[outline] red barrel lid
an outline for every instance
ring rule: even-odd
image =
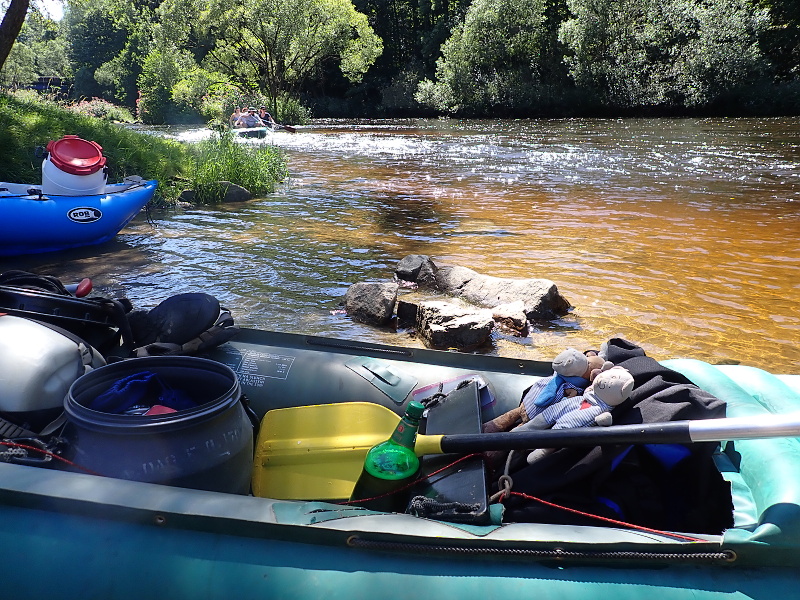
[[[102,153],[102,147],[94,141],[87,141],[75,135],[65,135],[61,140],[49,142],[46,147],[51,162],[60,170],[73,175],[90,175],[102,169],[106,163],[106,159]]]

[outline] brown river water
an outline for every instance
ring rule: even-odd
[[[56,255],[0,260],[0,271],[18,267],[72,280],[92,276],[97,290],[129,297],[137,307],[150,308],[176,292],[203,291],[216,295],[243,326],[420,347],[420,342],[407,331],[391,332],[354,323],[337,309],[348,286],[358,281],[389,281],[398,260],[409,254],[428,254],[439,264],[462,265],[494,276],[550,278],[575,308],[565,319],[539,326],[527,338],[496,337],[488,353],[547,360],[569,345],[585,350],[617,335],[639,344],[654,358],[689,357],[716,362],[739,362],[781,373],[800,372],[800,118],[765,119],[497,120],[318,121],[294,134],[279,131],[266,141],[286,150],[291,177],[274,195],[243,204],[155,213],[150,223],[142,214],[110,244]],[[208,134],[206,130],[171,130],[159,133],[192,140]]]

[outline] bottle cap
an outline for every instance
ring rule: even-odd
[[[425,408],[419,401],[413,400],[409,402],[406,408],[406,414],[412,418],[417,419],[421,418]]]

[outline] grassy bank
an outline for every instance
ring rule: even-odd
[[[273,192],[276,184],[286,176],[286,162],[281,152],[269,146],[250,147],[237,144],[229,137],[223,136],[195,144],[184,143],[135,132],[117,124],[66,110],[52,102],[23,100],[0,94],[0,181],[35,183],[41,182],[41,155],[37,156],[37,148],[44,148],[49,141],[59,139],[67,133],[101,144],[110,169],[109,182],[117,182],[130,175],[139,175],[146,179],[156,179],[160,182],[158,196],[161,203],[172,204],[183,189],[195,189],[202,192],[197,196],[205,203],[219,200],[214,181],[225,180],[245,187],[258,197]]]

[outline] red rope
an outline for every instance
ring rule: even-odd
[[[599,520],[617,526],[693,542],[706,542],[703,539],[676,533],[669,532],[638,525],[593,514],[550,502],[524,493],[511,491],[511,494],[558,509],[585,517]],[[343,505],[357,504],[383,498],[407,489],[444,471],[473,456],[480,456],[480,453],[474,453],[464,456],[419,479],[414,480],[393,491],[377,496],[365,499],[344,501],[337,503]]]
[[[619,526],[645,532],[681,539],[692,542],[705,542],[703,539],[646,527],[593,514],[554,503],[520,492],[511,491],[510,494],[541,503],[541,504],[582,516],[595,519]],[[412,487],[420,481],[426,480],[472,457],[481,455],[479,453],[473,453],[462,457],[428,474],[424,477],[410,482],[397,489],[378,496],[357,500],[351,500],[339,502],[340,505],[356,504],[384,498]],[[34,446],[6,441],[0,441],[0,445],[39,452],[90,474],[101,476],[100,474],[51,452]]]
[[[702,539],[675,533],[650,528],[589,513],[550,502],[524,493],[511,491],[511,495],[515,495],[530,500],[535,501],[548,506],[582,516],[595,519],[619,526],[641,531],[677,538],[692,542],[702,542],[707,541]]]
[[[98,473],[51,452],[34,446],[7,441],[0,441],[0,445],[19,448],[31,451],[35,451],[53,458],[85,472],[94,475],[103,476]]]

